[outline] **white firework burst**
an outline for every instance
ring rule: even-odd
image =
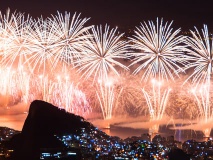
[[[182,58],[184,47],[182,43],[184,39],[183,35],[178,35],[181,31],[180,29],[174,30],[171,28],[172,22],[163,24],[163,19],[159,20],[157,18],[156,24],[152,21],[148,21],[148,23],[144,22],[140,26],[136,28],[134,37],[130,39],[132,43],[131,48],[137,50],[129,55],[134,56],[133,62],[129,65],[132,66],[136,64],[140,63],[138,67],[133,71],[135,75],[143,69],[146,71],[144,73],[142,77],[146,82],[150,77],[155,78],[159,80],[166,79],[168,80],[170,78],[174,81],[174,73],[177,77],[180,70],[183,71],[180,65],[184,65],[184,59]]]
[[[92,28],[92,33],[93,37],[89,39],[86,44],[87,49],[82,56],[79,62],[79,67],[78,71],[83,72],[82,75],[85,79],[92,77],[97,80],[99,79],[104,80],[102,79],[107,79],[108,77],[109,72],[116,74],[114,75],[119,75],[119,73],[116,68],[116,66],[118,66],[126,70],[129,68],[117,60],[122,59],[128,58],[127,57],[127,53],[129,48],[127,44],[129,42],[121,39],[123,35],[117,32],[117,28],[112,28],[112,29],[107,25],[106,25],[103,30],[102,26]]]
[[[2,29],[1,36],[1,53],[2,57],[1,62],[2,66],[9,68],[14,67],[20,69],[23,65],[27,58],[27,55],[29,52],[30,45],[28,40],[29,38],[28,34],[29,30],[32,26],[33,22],[30,16],[25,16],[24,14],[20,13],[10,13],[9,9],[5,15],[1,15],[2,26],[1,31]]]
[[[84,27],[85,23],[89,20],[89,18],[85,18],[81,19],[80,16],[82,14],[79,14],[75,13],[71,18],[71,14],[66,12],[65,15],[62,14],[58,12],[57,16],[52,16],[51,20],[50,18],[52,24],[57,32],[56,31],[56,36],[59,37],[58,40],[55,45],[57,52],[61,54],[55,55],[60,57],[60,59],[65,61],[65,62],[74,66],[74,62],[79,59],[81,53],[85,50],[84,46],[85,40],[86,40],[91,36],[88,31],[93,26]]]
[[[56,34],[58,32],[57,31],[49,19],[44,19],[41,17],[33,24],[32,28],[28,34],[29,34],[29,40],[31,45],[30,48],[31,49],[27,62],[30,63],[31,67],[31,71],[34,73],[39,72],[37,73],[46,74],[50,70],[54,70],[57,65],[57,58],[59,57],[56,57],[57,51],[55,45],[59,38]]]
[[[212,40],[213,36],[210,36],[209,34],[207,25],[204,25],[204,28],[201,30],[202,34],[200,34],[200,33],[196,27],[195,26],[195,31],[190,30],[191,33],[193,37],[188,37],[185,42],[188,46],[188,48],[187,50],[189,55],[188,58],[191,63],[188,63],[188,65],[186,65],[186,69],[194,68],[194,72],[191,74],[187,80],[192,79],[192,82],[196,84],[202,83],[206,83],[206,81],[210,80],[210,78],[212,73],[213,61],[213,42]]]

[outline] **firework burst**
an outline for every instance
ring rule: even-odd
[[[70,13],[65,13],[65,16],[59,13],[51,18],[42,19],[42,17],[34,20],[29,16],[19,13],[12,13],[8,10],[5,14],[0,13],[0,74],[5,76],[0,81],[0,97],[13,97],[4,104],[4,106],[8,106],[12,101],[15,103],[29,103],[35,99],[41,99],[52,103],[70,112],[83,115],[92,111],[84,93],[73,84],[74,78],[70,79],[73,69],[71,72],[73,62],[83,49],[82,50],[82,45],[89,35],[86,31],[91,27],[84,27],[83,25],[87,22],[88,18],[80,19],[80,15],[75,14],[71,17]],[[59,81],[59,80],[55,78],[57,74],[62,76],[65,72],[69,77]]]
[[[108,79],[108,75],[110,71],[111,72],[115,74],[114,75],[118,76],[119,72],[117,71],[116,66],[118,66],[126,70],[129,68],[117,60],[122,59],[123,59],[127,58],[128,46],[127,44],[128,42],[121,39],[123,35],[124,34],[121,34],[117,33],[117,28],[110,29],[108,25],[107,27],[107,24],[103,30],[102,26],[98,27],[93,27],[92,29],[92,33],[93,37],[89,39],[90,40],[86,42],[86,46],[87,50],[86,50],[85,54],[82,54],[82,57],[78,63],[79,68],[79,72],[83,72],[81,76],[86,78],[87,80],[89,77],[93,77],[95,81],[96,80],[101,79],[101,80]]]
[[[29,29],[31,28],[33,23],[32,19],[28,16],[25,19],[25,15],[20,13],[15,13],[11,14],[9,9],[5,15],[1,14],[1,37],[0,35],[1,41],[1,62],[1,67],[6,66],[4,67],[10,68],[14,67],[19,69],[21,69],[17,67],[23,67],[24,63],[25,62],[27,58],[27,54],[30,53],[29,47],[30,45],[28,39],[29,38],[28,33]]]
[[[174,75],[179,76],[178,73],[183,70],[181,67],[185,62],[182,56],[184,48],[181,44],[185,38],[182,35],[178,36],[180,29],[175,30],[175,31],[171,28],[172,22],[170,23],[166,22],[164,25],[162,18],[160,21],[157,18],[156,24],[152,21],[141,23],[141,26],[136,28],[134,37],[130,39],[132,43],[131,48],[135,50],[135,52],[129,54],[133,57],[133,62],[129,65],[131,66],[135,65],[139,63],[138,67],[134,70],[133,74],[136,74],[142,70],[146,70],[143,73],[142,78],[145,82],[149,79],[152,79],[152,88],[149,92],[143,88],[142,91],[145,97],[148,107],[150,115],[150,120],[161,120],[164,114],[171,89],[170,88],[163,90],[161,84],[166,78],[167,82],[170,79],[175,80]],[[158,131],[159,126],[153,126],[150,130],[151,134]]]
[[[188,57],[188,61],[190,61],[193,63],[188,63],[188,65],[186,65],[186,70],[192,68],[194,68],[194,72],[190,75],[186,81],[187,81],[192,78],[192,82],[195,84],[205,83],[209,83],[212,72],[213,62],[213,42],[208,32],[208,29],[206,25],[204,25],[204,27],[201,32],[203,33],[201,35],[200,33],[196,27],[195,26],[195,31],[190,31],[193,37],[188,37],[185,42],[185,43],[190,47],[185,49],[187,50],[189,55]]]
[[[189,37],[186,39],[186,43],[188,46],[187,50],[189,55],[189,59],[190,63],[186,65],[186,69],[194,68],[194,72],[188,77],[186,81],[190,80],[191,79],[193,84],[195,84],[195,87],[192,92],[196,99],[200,113],[200,118],[206,123],[211,120],[212,120],[213,116],[213,109],[211,104],[210,103],[211,95],[210,97],[211,87],[211,80],[213,61],[213,43],[212,39],[213,37],[210,37],[207,26],[205,24],[204,27],[201,31],[201,34],[195,26],[195,31],[190,31],[193,37]],[[203,130],[205,136],[209,137],[211,129],[209,128]]]
[[[136,74],[144,69],[145,71],[143,75],[142,74],[142,79],[147,80],[150,78],[155,78],[159,80],[164,80],[164,79],[168,80],[170,78],[174,81],[174,75],[179,76],[178,72],[183,70],[180,66],[185,64],[182,57],[184,48],[184,46],[180,44],[183,42],[184,38],[182,35],[178,36],[181,30],[179,29],[175,30],[175,31],[171,28],[172,22],[163,24],[163,18],[160,22],[157,18],[156,24],[152,21],[141,23],[141,26],[137,27],[134,33],[135,33],[134,37],[130,39],[132,43],[131,48],[137,50],[130,54],[134,59],[130,66],[140,63],[138,67],[134,71],[133,73]]]
[[[56,52],[61,54],[57,54],[55,55],[59,57],[58,59],[62,60],[71,65],[74,66],[75,62],[75,61],[79,61],[80,56],[83,51],[87,49],[84,46],[86,40],[87,42],[87,39],[91,37],[91,36],[88,31],[90,30],[92,26],[84,27],[85,23],[89,20],[89,18],[85,18],[81,19],[79,14],[75,13],[71,18],[71,14],[66,12],[65,15],[64,15],[60,13],[59,12],[57,16],[52,16],[51,21],[51,26],[52,24],[57,32],[55,36],[59,37],[55,44],[56,50]]]

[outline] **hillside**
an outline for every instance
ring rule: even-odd
[[[66,134],[77,134],[81,132],[81,128],[85,128],[86,131],[88,131],[92,128],[94,128],[94,126],[88,122],[85,121],[84,118],[70,113],[68,113],[64,110],[58,108],[49,103],[40,100],[36,100],[31,103],[28,115],[26,119],[21,133],[13,137],[10,142],[10,148],[14,150],[12,157],[12,159],[31,159],[31,160],[35,159],[39,159],[40,153],[40,148],[65,148],[64,144],[56,138],[55,134],[58,136]]]

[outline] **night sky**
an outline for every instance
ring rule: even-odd
[[[203,24],[207,24],[210,31],[213,31],[213,9],[211,4],[211,0],[148,0],[83,0],[0,0],[0,9],[3,13],[8,7],[13,11],[15,10],[29,14],[35,18],[41,16],[46,17],[51,16],[51,14],[55,15],[58,10],[63,13],[66,11],[73,13],[76,12],[81,13],[82,17],[89,17],[91,18],[87,24],[103,25],[108,24],[112,27],[118,26],[119,30],[127,32],[128,30],[133,28],[139,25],[141,21],[153,20],[155,21],[157,17],[161,18],[163,17],[165,21],[170,21],[174,20],[173,27],[177,28],[181,27],[183,31],[188,31],[188,29],[193,29],[194,26],[201,28]]]

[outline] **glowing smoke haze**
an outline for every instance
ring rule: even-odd
[[[203,119],[203,126],[202,130],[207,137],[210,133],[212,117],[211,91],[210,93],[212,66],[212,42],[206,25],[202,31],[201,35],[197,29],[192,32],[192,37],[187,37],[180,34],[180,29],[174,30],[171,23],[159,19],[155,22],[151,21],[145,22],[135,29],[133,36],[127,39],[124,38],[124,33],[119,33],[117,28],[111,28],[107,25],[103,26],[87,26],[86,23],[90,18],[81,18],[80,14],[61,13],[45,19],[42,18],[34,19],[21,13],[12,13],[8,10],[5,14],[0,13],[0,72],[1,76],[0,83],[0,115],[1,125],[11,126],[12,128],[20,129],[25,118],[30,102],[36,99],[44,100],[64,109],[68,112],[74,113],[89,119],[95,123],[101,126],[112,124],[120,126],[140,128],[150,128],[150,126],[157,125],[155,132],[158,132],[159,125],[168,123],[172,118],[174,123],[179,123],[175,119],[178,114],[185,115],[185,119],[188,119],[197,123],[187,127],[198,129],[199,123],[196,122]],[[187,87],[192,83],[196,87],[193,92],[188,92],[191,88],[186,89],[179,86]],[[207,86],[205,92],[197,92],[198,88],[203,85]],[[8,123],[9,121],[19,123],[18,128]],[[189,71],[193,73],[184,77],[183,73]],[[198,108],[200,113],[195,113]],[[208,129],[208,134],[204,129]],[[188,124],[187,120],[183,122]],[[187,128],[185,125],[183,129]]]

